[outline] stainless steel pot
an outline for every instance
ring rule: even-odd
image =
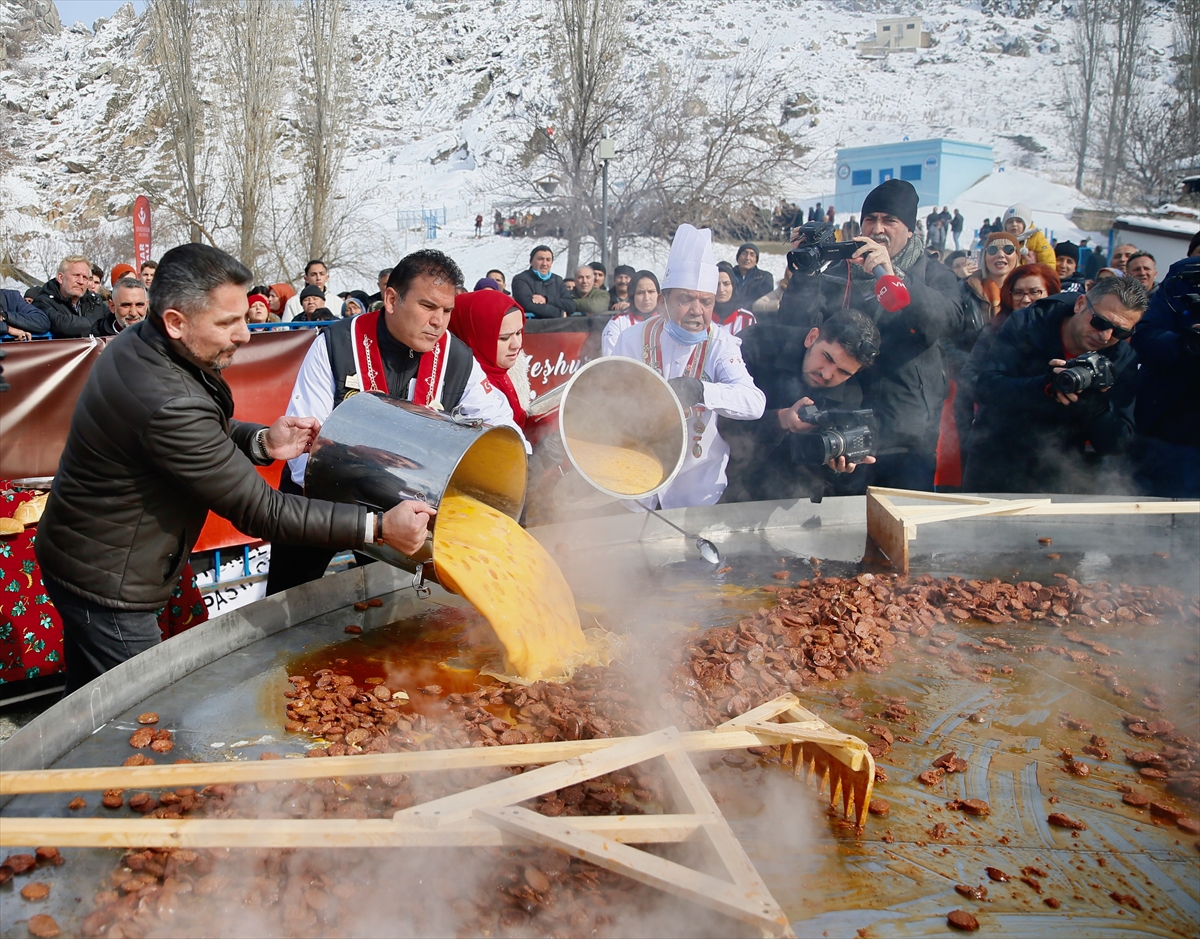
[[[511,427],[494,427],[380,394],[362,393],[347,397],[326,420],[312,448],[305,475],[305,492],[311,497],[387,510],[404,499],[418,499],[437,507],[450,485],[517,519],[524,506],[526,483],[526,452],[520,436]],[[432,532],[438,521],[435,516],[425,546],[411,558],[383,545],[369,545],[363,552],[395,565],[432,577]]]
[[[657,371],[634,359],[609,356],[592,360],[577,371],[566,384],[535,400],[528,412],[534,418],[547,416],[557,410],[559,427],[570,466],[574,471],[559,484],[554,497],[561,505],[565,494],[570,503],[580,505],[593,502],[571,478],[580,479],[604,496],[600,503],[618,499],[641,499],[653,496],[673,481],[685,460],[688,437],[685,415],[673,391]],[[607,488],[590,476],[571,448],[571,440],[625,447],[655,454],[663,464],[663,476],[652,488],[637,494],[621,493]]]

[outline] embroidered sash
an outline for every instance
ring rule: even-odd
[[[382,310],[355,315],[351,321],[351,343],[355,358],[357,383],[363,391],[390,394],[377,336],[377,331]],[[430,352],[421,355],[411,400],[415,403],[441,410],[441,398],[444,388],[451,334],[445,332]]]

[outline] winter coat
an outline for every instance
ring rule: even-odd
[[[123,329],[96,361],[77,402],[65,448],[38,531],[36,551],[43,573],[67,589],[104,607],[133,610],[158,610],[168,601],[210,510],[229,520],[239,530],[255,538],[339,549],[363,547],[367,510],[359,506],[311,500],[275,491],[255,470],[250,444],[262,425],[233,420],[233,394],[219,374],[190,362],[152,318]]]
[[[1128,342],[1119,342],[1099,352],[1111,361],[1115,384],[1106,392],[1085,390],[1076,404],[1062,405],[1054,397],[1048,361],[1067,358],[1061,338],[1062,322],[1074,314],[1074,303],[1067,299],[1049,298],[1012,313],[981,360],[974,390],[980,406],[975,418],[963,481],[964,490],[988,492],[1088,492],[1100,461],[1084,449],[1089,442],[1099,457],[1118,453],[1132,433],[1134,393],[1137,373],[1135,352]]]
[[[773,277],[770,273],[756,266],[744,275],[739,268],[734,267],[733,279],[735,290],[735,299],[738,305],[750,309],[755,301],[771,291],[774,287]]]
[[[1030,261],[1047,265],[1054,269],[1056,262],[1056,254],[1046,237],[1038,228],[1032,228],[1015,237],[1020,241],[1025,252],[1031,255]]]
[[[952,233],[958,234],[963,231],[964,221],[962,214],[957,214],[951,217],[951,229]]]
[[[808,397],[821,409],[855,409],[861,407],[862,391],[855,377],[833,388],[812,388],[803,381],[802,366],[806,350],[804,344],[808,329],[770,324],[750,326],[740,334],[743,357],[755,383],[766,396],[766,409],[761,419],[750,421],[719,418],[719,432],[730,446],[730,459],[726,471],[729,482],[721,502],[797,499],[833,493],[837,475],[824,466],[800,464],[792,459],[791,438],[797,436],[780,426],[777,411],[792,407],[800,398]]]
[[[7,335],[9,323],[16,328],[35,335],[50,332],[50,320],[47,314],[30,303],[16,290],[2,289],[0,293],[0,336]]]
[[[804,328],[820,324],[825,317],[846,306],[863,312],[875,322],[881,334],[881,348],[874,365],[862,376],[863,407],[874,409],[877,422],[876,455],[909,452],[931,455],[936,452],[942,405],[949,387],[939,342],[960,327],[959,286],[954,273],[922,252],[903,277],[911,298],[908,306],[896,312],[885,311],[870,288],[855,279],[847,289],[848,264],[830,266],[823,274],[809,277],[794,274],[781,300],[777,322]]]
[[[994,306],[984,293],[984,285],[980,272],[976,272],[960,282],[960,320],[956,327],[941,343],[947,361],[950,377],[956,381],[981,332],[999,310],[998,303]]]
[[[588,294],[582,297],[576,296],[572,293],[577,313],[589,315],[605,315],[609,310],[611,299],[609,292],[601,288],[592,288]]]
[[[1185,296],[1196,291],[1195,280],[1190,286],[1182,277],[1189,272],[1193,278],[1200,278],[1200,256],[1176,261],[1156,291],[1146,313],[1138,324],[1131,341],[1140,362],[1135,410],[1136,429],[1139,434],[1182,445],[1200,446],[1200,415],[1197,403],[1200,399],[1200,356],[1196,352],[1200,337],[1192,336],[1185,342],[1184,336],[1200,319],[1200,311]]]
[[[77,309],[61,294],[58,279],[51,279],[45,283],[39,292],[32,300],[33,305],[44,312],[50,320],[50,328],[53,338],[74,338],[87,336],[91,334],[94,323],[107,313],[107,307],[97,296],[89,291],[81,298]]]
[[[530,268],[514,276],[512,283],[512,297],[526,312],[527,318],[558,318],[576,313],[576,304],[562,278],[556,274],[551,274],[549,281],[542,281]],[[542,295],[546,300],[545,304],[534,303],[532,297],[536,294]]]

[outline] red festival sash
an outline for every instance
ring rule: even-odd
[[[354,352],[358,381],[362,391],[390,394],[377,338],[377,331],[382,310],[355,315],[351,321],[351,342]],[[451,334],[445,332],[431,351],[421,355],[411,400],[415,403],[440,410]]]

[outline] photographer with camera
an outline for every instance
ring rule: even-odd
[[[1175,262],[1155,293],[1132,341],[1140,362],[1135,407],[1137,469],[1134,477],[1141,492],[1153,496],[1200,499],[1200,321],[1200,255]]]
[[[975,385],[979,410],[975,418],[963,481],[965,492],[1087,492],[1102,489],[1100,474],[1105,458],[1118,454],[1132,433],[1134,392],[1137,379],[1136,355],[1128,342],[1148,303],[1143,285],[1129,277],[1103,279],[1073,301],[1053,296],[1013,312],[995,338],[987,358],[981,363]]]
[[[911,183],[892,178],[868,193],[861,211],[862,235],[851,242],[837,242],[807,225],[798,230],[797,248],[787,256],[793,275],[780,303],[778,322],[807,329],[840,309],[860,310],[873,321],[881,337],[881,353],[863,382],[863,406],[873,410],[878,424],[875,465],[855,475],[857,492],[869,484],[932,491],[941,411],[948,387],[939,340],[957,326],[960,319],[958,282],[952,271],[927,256],[923,239],[916,233],[918,196]]]
[[[859,410],[863,396],[856,375],[876,361],[880,340],[878,330],[865,315],[852,311],[838,311],[820,326],[805,330],[774,324],[757,324],[741,333],[743,357],[756,385],[767,395],[765,416],[752,422],[719,418],[719,430],[732,451],[727,469],[729,483],[721,502],[814,498],[841,491],[837,474],[853,473],[858,463],[874,463],[871,453],[873,431],[871,412]]]

